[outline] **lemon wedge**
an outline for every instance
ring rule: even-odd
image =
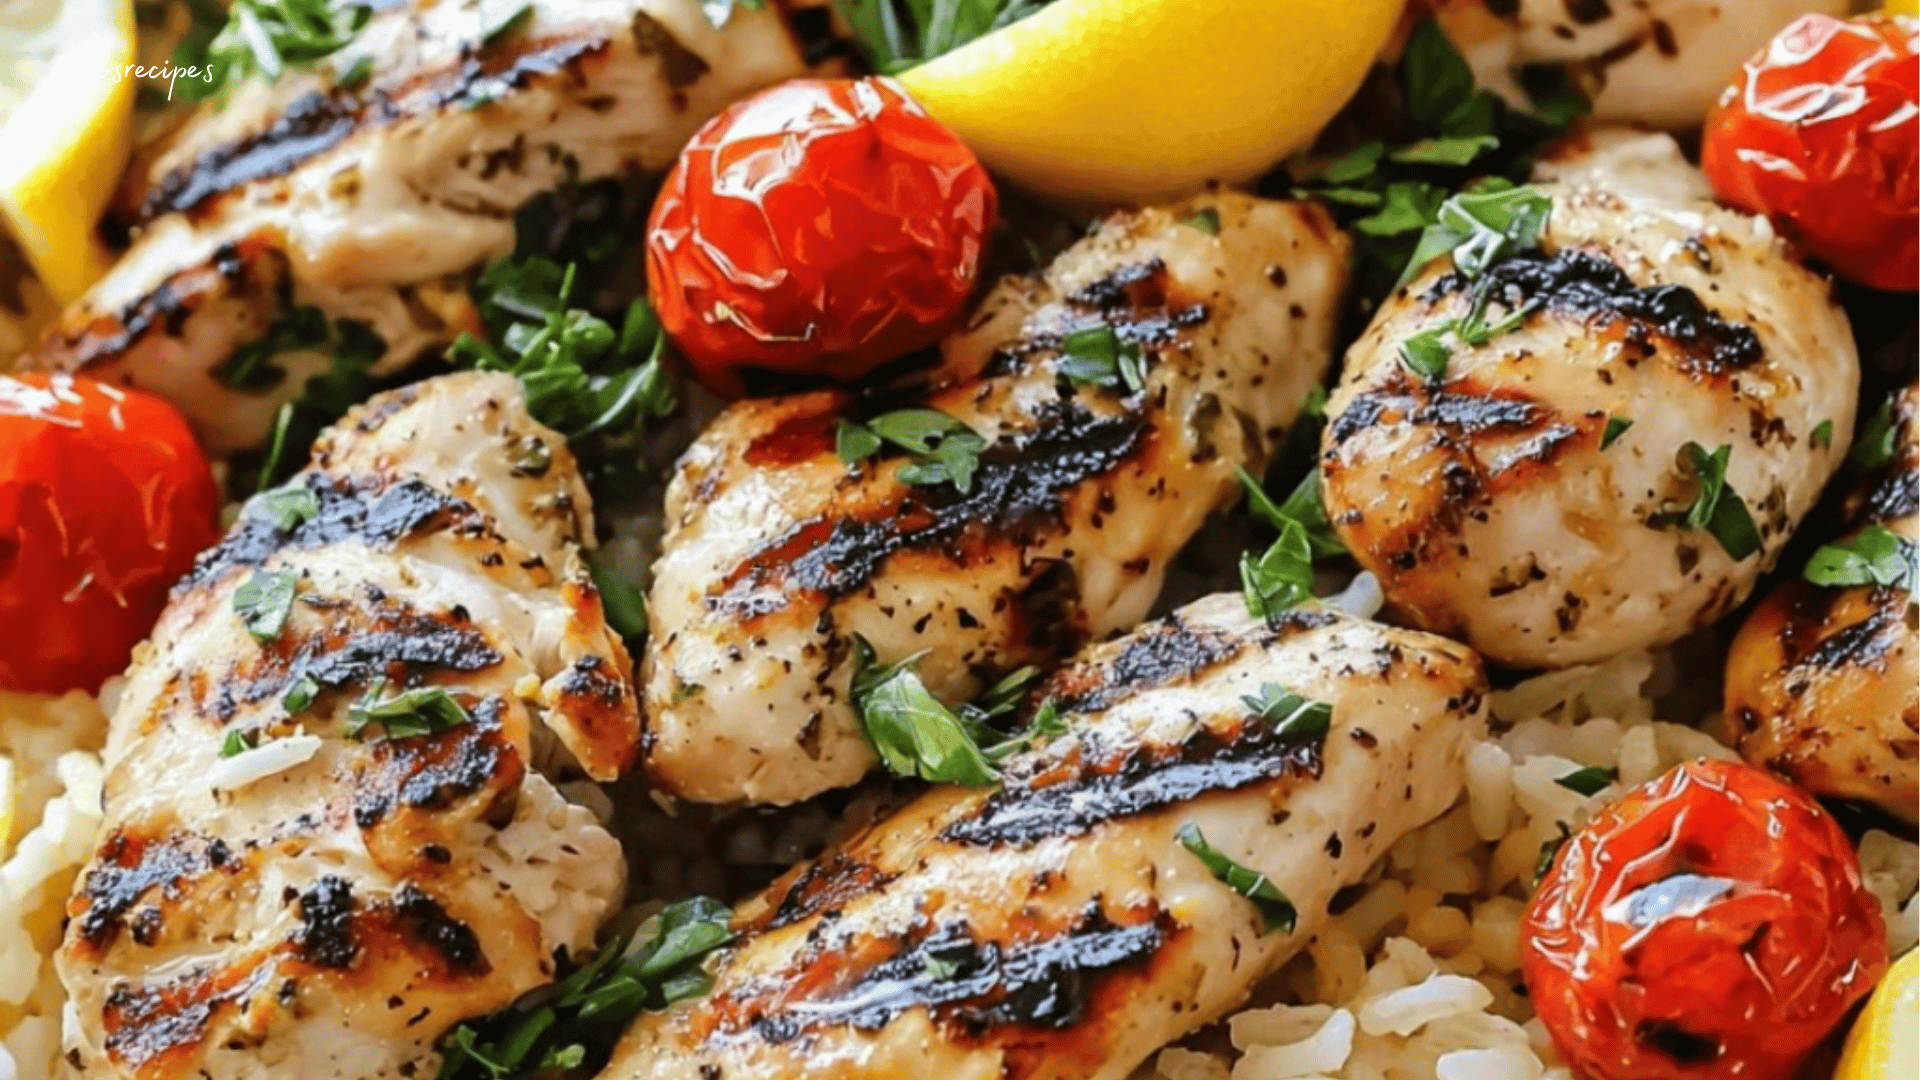
[[[1835,1080],[1893,1080],[1914,1075],[1904,1070],[1911,1067],[1920,1048],[1920,952],[1911,949],[1888,970],[1849,1033],[1841,1061],[1835,1073]]]
[[[989,166],[1033,190],[1072,200],[1114,203],[1143,202],[1188,192],[1209,180],[1235,181],[1251,177],[1305,146],[1356,90],[1396,25],[1404,0],[1210,0],[1057,0],[1037,13],[901,74],[899,79],[929,112],[960,133]]]
[[[9,852],[13,819],[13,767],[11,759],[5,755],[0,755],[0,861],[4,861]]]
[[[0,218],[56,302],[76,300],[105,269],[109,258],[93,233],[95,224],[118,178],[129,150],[135,81],[124,69],[134,63],[135,29],[132,0],[9,0],[0,10],[0,163]]]

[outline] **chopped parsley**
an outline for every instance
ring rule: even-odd
[[[1331,728],[1332,704],[1311,700],[1271,682],[1261,685],[1258,695],[1246,695],[1241,699],[1255,715],[1274,726],[1277,735],[1289,741],[1305,741],[1323,736]]]
[[[1601,447],[1603,451],[1611,448],[1633,425],[1633,420],[1624,417],[1608,416],[1601,441]]]
[[[374,14],[371,3],[335,3],[330,0],[232,0],[223,26],[203,43],[191,37],[177,56],[176,66],[198,66],[212,69],[210,78],[182,80],[177,86],[192,96],[204,99],[255,72],[275,82],[291,67],[310,65],[333,54],[348,45]],[[197,22],[201,18],[198,4],[193,6]]]
[[[1055,371],[1072,384],[1123,388],[1129,393],[1138,393],[1145,385],[1145,359],[1141,346],[1135,341],[1122,342],[1111,326],[1102,324],[1072,332],[1062,339]]]
[[[1556,778],[1555,783],[1585,797],[1590,797],[1599,793],[1615,780],[1617,776],[1616,771],[1599,765],[1582,767]]]
[[[1455,330],[1455,324],[1450,322],[1409,336],[1402,342],[1399,351],[1399,360],[1408,370],[1430,383],[1439,381],[1445,376],[1452,349],[1445,338]]]
[[[1319,469],[1309,471],[1283,503],[1276,505],[1253,476],[1242,468],[1237,471],[1238,479],[1247,495],[1250,509],[1259,517],[1278,530],[1284,531],[1290,523],[1299,526],[1305,534],[1314,558],[1326,558],[1347,554],[1347,549],[1332,527],[1324,506]]]
[[[282,534],[290,534],[319,515],[320,509],[318,498],[301,479],[295,478],[282,486],[257,494],[244,505],[246,516],[271,524]]]
[[[264,643],[277,639],[285,628],[294,602],[299,573],[293,570],[256,569],[233,593],[232,606],[247,631],[258,641]]]
[[[1892,400],[1883,403],[1860,430],[1848,455],[1848,462],[1860,471],[1869,472],[1882,468],[1894,460],[1897,450],[1897,429],[1892,417]]]
[[[350,705],[348,713],[348,734],[356,738],[364,738],[369,728],[378,725],[388,739],[410,738],[440,733],[470,723],[471,715],[452,694],[440,687],[419,687],[389,695],[385,678],[374,681],[360,698]]]
[[[1293,606],[1313,597],[1314,563],[1312,548],[1304,527],[1297,521],[1288,520],[1282,526],[1279,538],[1258,558],[1250,552],[1243,555],[1240,567],[1244,598],[1250,613],[1258,618],[1271,619]]]
[[[289,687],[282,697],[281,702],[283,708],[290,716],[299,714],[309,707],[319,692],[321,686],[311,675],[304,675]]]
[[[856,43],[876,73],[894,74],[946,53],[988,33],[1023,19],[1041,9],[1050,0],[836,0],[836,4],[852,31]]]
[[[1555,822],[1559,834],[1542,843],[1534,870],[1533,881],[1536,888],[1551,870],[1555,861],[1566,844],[1572,837],[1571,831],[1565,822]]]
[[[222,743],[218,756],[222,759],[231,758],[256,747],[256,735],[246,730],[237,728],[228,731]]]
[[[932,695],[914,670],[921,653],[887,664],[878,664],[871,644],[857,633],[853,640],[856,664],[850,686],[850,701],[882,763],[893,775],[971,786],[992,786],[1000,777],[958,715]]]
[[[1540,189],[1493,180],[1443,201],[1432,224],[1426,226],[1402,277],[1402,285],[1432,261],[1450,255],[1456,270],[1474,284],[1467,315],[1413,335],[1401,343],[1399,357],[1405,368],[1432,384],[1444,379],[1453,347],[1450,338],[1469,346],[1478,346],[1518,329],[1537,306],[1531,302],[1513,309],[1497,322],[1487,323],[1487,312],[1493,300],[1487,269],[1512,254],[1537,248],[1551,211],[1551,198]]]
[[[836,451],[850,467],[877,455],[888,444],[906,452],[910,459],[895,472],[898,479],[907,484],[930,486],[951,482],[961,493],[969,492],[986,440],[961,421],[941,411],[929,408],[909,408],[881,414],[863,424],[841,419],[836,430]]]
[[[293,337],[283,330],[264,355],[239,366],[244,378],[261,380],[256,389],[279,384],[285,371],[270,361],[280,352],[301,349],[324,350],[332,357],[327,371],[308,379],[300,396],[283,404],[276,414],[272,432],[255,470],[254,490],[263,491],[285,480],[306,463],[309,449],[322,430],[378,389],[371,370],[386,351],[385,341],[366,324],[352,320],[337,320],[323,338],[314,332],[318,309],[307,307],[279,317],[303,328]],[[229,370],[241,361],[229,361]]]
[[[1832,445],[1834,430],[1834,423],[1830,418],[1822,421],[1813,429],[1810,439],[1811,445],[1817,449],[1829,449]]]
[[[439,1047],[444,1059],[436,1080],[520,1080],[563,1070],[597,1071],[607,1060],[621,1035],[643,1010],[656,1010],[709,993],[713,982],[705,967],[709,956],[734,940],[730,908],[715,899],[696,897],[671,904],[641,928],[635,945],[617,937],[555,984],[533,990],[514,1003],[491,1014],[459,1024],[442,1037]]]
[[[1209,206],[1202,208],[1185,220],[1184,224],[1217,237],[1220,232],[1220,218],[1218,208]]]
[[[1658,528],[1690,528],[1707,530],[1732,559],[1738,562],[1758,552],[1763,545],[1757,526],[1745,501],[1728,483],[1726,475],[1732,448],[1727,444],[1710,453],[1697,443],[1689,442],[1682,449],[1685,463],[1698,482],[1699,492],[1689,506],[1661,511],[1649,523]]]
[[[1266,876],[1231,859],[1210,844],[1196,824],[1190,821],[1181,826],[1176,835],[1183,846],[1190,852],[1220,881],[1251,902],[1260,913],[1264,932],[1291,932],[1296,925],[1297,912],[1290,900]]]
[[[1878,524],[1868,526],[1850,539],[1822,546],[1811,556],[1803,571],[1802,577],[1812,584],[1829,587],[1886,586],[1913,592],[1920,573],[1915,561],[1920,557],[1920,546]]]
[[[607,624],[627,642],[630,649],[636,649],[647,635],[649,622],[645,594],[621,573],[599,551],[587,554],[587,563],[591,578],[600,595]]]

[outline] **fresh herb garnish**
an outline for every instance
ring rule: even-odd
[[[1437,258],[1451,254],[1455,269],[1470,281],[1478,281],[1492,265],[1514,254],[1537,248],[1551,213],[1552,199],[1544,190],[1530,186],[1514,186],[1500,179],[1448,198],[1439,206],[1434,223],[1426,227],[1400,280],[1404,284]]]
[[[1585,797],[1591,797],[1604,789],[1616,779],[1617,771],[1602,766],[1594,765],[1578,769],[1556,778],[1555,783]]]
[[[1558,835],[1542,843],[1535,867],[1532,883],[1537,887],[1550,871],[1555,860],[1566,843],[1572,838],[1572,834],[1566,823],[1557,821]]]
[[[296,478],[281,486],[258,494],[247,501],[243,510],[247,516],[273,525],[282,534],[292,533],[302,525],[318,516],[320,507],[318,499],[302,480]]]
[[[1129,393],[1138,393],[1145,384],[1145,359],[1140,344],[1132,341],[1122,342],[1111,326],[1103,324],[1071,332],[1062,339],[1056,371],[1072,384],[1123,388]]]
[[[551,986],[539,988],[497,1012],[456,1026],[443,1037],[439,1047],[444,1057],[437,1080],[518,1080],[546,1074],[547,1070],[597,1069],[606,1062],[616,1042],[641,1011],[661,1009],[708,993],[713,983],[705,965],[710,954],[734,940],[730,908],[715,899],[697,897],[671,904],[642,929],[641,943],[631,946],[618,939],[605,943],[591,959]]]
[[[982,36],[1038,12],[1049,0],[836,0],[853,33],[855,41],[875,71],[884,74],[894,74],[941,55]]]
[[[1267,877],[1231,859],[1208,843],[1199,827],[1190,820],[1181,826],[1176,835],[1183,846],[1197,858],[1216,878],[1253,903],[1261,916],[1264,932],[1291,932],[1296,925],[1297,913],[1292,903]]]
[[[1803,578],[1813,584],[1826,587],[1887,586],[1913,592],[1920,575],[1915,563],[1920,557],[1920,546],[1878,524],[1868,526],[1850,539],[1822,546],[1811,556],[1803,571]]]
[[[910,408],[882,414],[862,424],[842,419],[836,430],[836,450],[847,465],[855,465],[877,454],[888,443],[910,454],[910,460],[895,472],[902,482],[926,487],[950,482],[962,493],[969,492],[986,440],[958,419],[932,408]]]
[[[1282,525],[1279,538],[1257,559],[1250,551],[1243,555],[1240,567],[1244,598],[1250,613],[1258,618],[1269,619],[1313,596],[1314,562],[1312,549],[1304,527],[1297,521],[1288,520]]]
[[[1834,433],[1834,423],[1830,418],[1822,421],[1813,429],[1810,439],[1811,445],[1817,449],[1826,449],[1831,447]]]
[[[423,736],[450,730],[471,722],[470,714],[452,694],[440,687],[420,687],[389,695],[385,678],[376,680],[348,709],[348,735],[362,739],[370,726],[379,725],[388,739],[397,739]]]
[[[1707,530],[1736,563],[1758,552],[1763,545],[1757,526],[1745,501],[1728,483],[1726,475],[1732,448],[1727,444],[1710,453],[1697,443],[1689,442],[1681,449],[1687,464],[1699,484],[1699,493],[1687,507],[1660,511],[1650,522],[1655,528],[1690,528]]]
[[[256,473],[254,489],[261,492],[284,480],[306,462],[309,449],[322,430],[372,394],[377,389],[371,370],[387,349],[384,340],[363,322],[338,319],[325,339],[317,344],[295,346],[327,351],[332,357],[328,370],[308,380],[300,396],[283,404],[276,414],[274,426]],[[271,365],[273,385],[285,376],[277,365]],[[273,354],[280,351],[277,346],[258,364],[271,360]]]
[[[282,707],[290,716],[299,714],[310,706],[321,689],[318,683],[311,675],[304,675],[287,689],[281,700]]]
[[[1304,741],[1322,736],[1331,728],[1332,704],[1311,700],[1271,682],[1261,685],[1258,695],[1244,695],[1242,700],[1254,714],[1274,726],[1276,734],[1284,739]]]
[[[197,66],[213,69],[211,79],[182,79],[177,85],[185,94],[204,99],[253,72],[275,82],[291,67],[309,65],[344,48],[372,16],[373,7],[366,3],[336,3],[329,0],[232,0],[224,26],[203,44],[190,38],[177,55],[176,66]]]
[[[1611,448],[1633,425],[1633,420],[1623,417],[1609,416],[1604,429],[1600,448],[1604,451]]]
[[[1348,550],[1332,527],[1324,506],[1320,474],[1317,468],[1307,473],[1283,503],[1276,505],[1255,478],[1241,467],[1236,474],[1247,495],[1250,509],[1277,530],[1284,531],[1289,523],[1297,524],[1304,532],[1314,559],[1334,557],[1346,554]]]
[[[855,665],[850,688],[850,700],[868,737],[885,767],[894,775],[972,786],[989,786],[998,782],[999,776],[957,714],[932,695],[914,670],[920,653],[881,666],[870,643],[858,634],[854,635]]]
[[[1436,383],[1444,378],[1451,355],[1451,349],[1445,338],[1455,330],[1455,324],[1450,321],[1446,324],[1411,335],[1401,343],[1398,356],[1403,366],[1429,383]]]
[[[1470,164],[1484,153],[1499,146],[1500,140],[1494,135],[1475,135],[1426,138],[1395,149],[1386,155],[1389,161],[1406,164],[1427,164],[1463,167]]]
[[[222,743],[218,756],[222,759],[230,758],[255,748],[255,735],[247,730],[238,728],[228,731]]]
[[[284,629],[290,615],[300,574],[296,571],[257,569],[233,592],[232,606],[247,631],[259,642],[269,642],[277,639]]]
[[[285,308],[277,314],[262,337],[237,347],[228,359],[215,370],[215,378],[231,389],[242,391],[259,391],[276,387],[286,376],[285,370],[272,362],[276,356],[287,352],[321,349],[329,343],[330,335],[326,315],[318,308],[308,304]]]
[[[1884,401],[1859,431],[1848,456],[1849,463],[1859,471],[1870,472],[1882,468],[1893,460],[1897,451],[1897,431],[1892,414],[1892,400]]]
[[[1220,232],[1220,218],[1218,209],[1214,207],[1204,207],[1185,220],[1184,224],[1217,237]]]
[[[630,649],[637,648],[648,632],[648,614],[645,594],[630,581],[598,551],[587,554],[587,563],[591,578],[600,595],[607,624],[626,641]]]

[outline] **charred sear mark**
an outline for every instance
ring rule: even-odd
[[[258,180],[286,175],[302,162],[338,145],[356,130],[358,108],[351,100],[314,91],[293,101],[265,130],[213,149],[163,177],[147,194],[139,218],[144,223],[167,213],[192,211],[210,198]]]
[[[968,536],[1004,536],[1017,542],[1058,525],[1063,494],[1084,482],[1107,473],[1135,454],[1146,438],[1146,422],[1136,414],[1097,415],[1076,404],[1053,403],[1040,412],[1037,429],[1018,440],[1005,440],[982,452],[970,492],[962,493],[952,484],[902,488],[898,502],[873,508],[862,516],[823,515],[803,522],[750,555],[708,598],[708,605],[737,619],[751,619],[785,607],[796,594],[837,599],[869,583],[889,557],[904,550],[948,550],[963,559]]]
[[[1141,308],[1162,307],[1166,302],[1166,269],[1163,260],[1156,257],[1144,262],[1122,266],[1076,291],[1068,297],[1069,303],[1104,311],[1110,311],[1126,307]]]
[[[972,845],[1031,844],[1047,839],[1082,835],[1103,824],[1183,804],[1210,792],[1231,791],[1261,783],[1321,775],[1323,737],[1306,742],[1283,739],[1271,724],[1248,716],[1226,729],[1200,728],[1180,744],[1136,746],[1104,759],[1090,754],[1066,767],[1044,762],[1033,776],[1012,776],[981,803],[973,815],[953,822],[941,834],[947,841]]]
[[[850,857],[843,851],[837,851],[815,862],[799,874],[787,888],[778,904],[759,929],[775,929],[796,923],[818,912],[835,908],[848,901],[875,892],[898,876],[883,872],[873,865]]]
[[[101,1006],[107,1057],[130,1073],[173,1057],[186,1057],[204,1040],[217,1014],[236,1008],[263,988],[277,971],[273,964],[240,962],[223,968],[197,967],[158,985],[139,985],[125,981],[116,982]],[[169,1073],[164,1067],[153,1070],[157,1076]]]
[[[152,332],[178,336],[192,313],[217,295],[243,293],[256,286],[265,300],[286,274],[285,257],[260,240],[251,239],[218,247],[207,262],[172,273],[151,292],[123,306],[115,315],[96,318],[88,325],[44,345],[42,356],[61,369],[78,370],[96,359],[118,357]]]
[[[275,524],[245,514],[220,544],[201,555],[175,591],[176,597],[215,581],[233,569],[259,566],[278,550],[315,548],[357,540],[373,548],[389,546],[443,516],[457,515],[477,522],[480,515],[464,502],[412,478],[390,485],[376,478],[332,478],[310,472],[303,481],[318,501],[319,513],[290,532],[282,532]]]
[[[1146,690],[1199,676],[1207,670],[1232,658],[1247,646],[1244,642],[1220,630],[1192,626],[1174,614],[1131,638],[1114,658],[1096,667],[1078,666],[1060,674],[1047,689],[1062,713],[1097,712]]]
[[[1562,315],[1602,327],[1624,323],[1626,343],[1652,355],[1657,337],[1672,343],[1682,352],[1689,370],[1701,375],[1718,375],[1748,367],[1762,359],[1763,350],[1756,332],[1748,325],[1726,321],[1689,288],[1676,285],[1637,287],[1623,270],[1602,255],[1580,249],[1563,249],[1549,257],[1537,252],[1517,253],[1487,271],[1492,296],[1512,310],[1537,302]],[[1456,271],[1438,279],[1424,298],[1430,304],[1474,287]]]
[[[1830,621],[1845,594],[1837,589],[1800,588],[1794,595],[1782,633],[1782,646],[1793,668],[1819,674],[1849,668],[1885,669],[1891,652],[1901,644],[1905,636],[1904,613],[1909,599],[1904,591],[1876,585],[1865,618],[1835,628]]]
[[[405,687],[421,685],[429,675],[444,672],[472,673],[495,667],[504,659],[484,631],[453,612],[428,613],[384,597],[367,608],[345,607],[316,634],[276,642],[252,677],[220,687],[222,698],[210,706],[217,715],[231,711],[224,701],[256,702],[284,695],[289,688],[307,678],[326,689],[366,684],[381,677]],[[291,646],[283,662],[273,659],[280,647]]]
[[[1158,258],[1121,267],[1071,294],[1067,300],[1083,314],[1070,326],[1033,334],[998,348],[981,371],[988,378],[1018,373],[1031,355],[1056,353],[1070,332],[1101,325],[1110,326],[1119,340],[1147,346],[1164,346],[1177,341],[1182,330],[1203,324],[1210,314],[1204,304],[1181,302],[1169,292],[1170,280],[1163,262]]]
[[[467,924],[453,918],[432,896],[410,883],[402,886],[385,906],[390,917],[392,929],[406,943],[419,946],[437,958],[448,972],[461,975],[477,976],[491,972],[491,967],[472,929]]]
[[[1887,523],[1920,512],[1920,471],[1916,471],[1911,461],[1898,457],[1881,474],[1869,489],[1864,510],[1866,520],[1878,523]]]
[[[353,920],[354,902],[351,887],[345,878],[327,875],[297,897],[299,922],[290,941],[295,956],[315,967],[344,970],[352,965],[360,950],[354,934]]]
[[[441,812],[492,787],[503,797],[516,790],[525,766],[504,735],[500,718],[504,707],[499,698],[489,698],[471,708],[472,722],[433,735],[381,740],[371,745],[371,762],[359,770],[354,785],[354,814],[356,824],[363,829],[373,829],[397,807]]]
[[[1330,441],[1337,446],[1371,428],[1401,423],[1440,428],[1459,439],[1483,435],[1518,435],[1552,432],[1557,413],[1549,407],[1528,398],[1511,396],[1505,391],[1479,393],[1427,389],[1415,386],[1405,375],[1397,373],[1382,386],[1358,393],[1330,424]]]
[[[1122,972],[1145,967],[1177,931],[1165,914],[1134,925],[1118,925],[1095,907],[1066,929],[1038,940],[977,941],[965,921],[951,921],[904,943],[897,953],[842,984],[783,1009],[778,1007],[753,1019],[753,1029],[766,1041],[776,1045],[790,1042],[811,1029],[845,1026],[868,1032],[880,1030],[906,1010],[924,1006],[939,1025],[961,1038],[981,1039],[1000,1027],[1064,1031],[1084,1022],[1100,986]]]
[[[167,901],[177,900],[196,878],[229,865],[233,854],[223,840],[189,833],[176,833],[151,838],[134,835],[123,829],[115,831],[102,846],[79,892],[86,905],[77,922],[80,936],[95,949],[105,948],[126,924],[128,913],[155,889]],[[157,937],[165,906],[157,903],[139,918],[139,936],[150,942]]]

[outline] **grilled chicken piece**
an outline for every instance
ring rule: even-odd
[[[1468,314],[1472,289],[1443,257],[1389,299],[1349,354],[1341,385],[1332,396],[1321,461],[1328,516],[1361,563],[1379,576],[1392,611],[1422,628],[1455,636],[1488,657],[1516,667],[1560,667],[1670,641],[1733,610],[1776,556],[1840,462],[1852,433],[1860,369],[1849,325],[1825,281],[1795,262],[1765,222],[1697,201],[1675,200],[1644,152],[1606,160],[1634,162],[1620,173],[1562,161],[1542,250],[1509,257],[1490,270],[1494,299],[1484,321],[1495,325],[1523,304],[1540,305],[1517,329],[1476,346],[1457,343],[1437,386],[1409,370],[1399,357],[1403,342]],[[1660,525],[1656,515],[1692,504],[1702,485],[1682,464],[1687,443],[1732,448],[1727,483],[1748,504],[1763,541],[1759,554],[1734,561],[1709,530]],[[1671,168],[1688,168],[1667,140]]]
[[[1698,126],[1746,61],[1798,15],[1813,12],[1845,15],[1846,0],[1440,0],[1434,4],[1441,27],[1466,57],[1480,83],[1523,105],[1528,100],[1514,78],[1515,69],[1534,64],[1567,64],[1591,91],[1595,121],[1679,130]]]
[[[278,1077],[354,1080],[432,1075],[435,1038],[458,1021],[492,1010],[553,977],[555,950],[583,950],[624,890],[620,845],[536,767],[612,776],[635,753],[639,730],[627,659],[575,550],[592,532],[588,498],[563,438],[531,421],[511,376],[470,374],[431,380],[374,400],[349,415],[316,449],[313,465],[294,482],[314,499],[309,512],[278,520],[262,498],[180,584],[150,643],[141,647],[109,729],[104,837],[68,904],[69,927],[57,964],[75,1010],[69,1046],[83,1076],[207,1080]],[[355,702],[439,687],[462,705],[469,720],[416,735],[355,723]],[[260,573],[298,575],[285,629],[260,641],[242,623],[235,594]]]
[[[667,532],[651,595],[652,634],[643,671],[650,776],[664,790],[696,802],[793,802],[858,780],[876,761],[847,697],[854,634],[865,635],[884,660],[926,650],[919,669],[933,693],[951,702],[974,694],[985,676],[1064,657],[1086,639],[1137,623],[1158,595],[1167,562],[1212,512],[1235,499],[1235,467],[1259,466],[1327,368],[1346,271],[1347,243],[1320,208],[1220,192],[1168,207],[1117,216],[1060,257],[1044,276],[1009,278],[990,294],[968,328],[947,339],[932,389],[918,402],[964,421],[990,443],[965,494],[949,483],[913,487],[896,477],[897,456],[851,469],[835,452],[836,417],[869,415],[845,393],[828,391],[734,404],[687,451],[666,497]],[[1067,382],[1058,349],[1067,333],[1105,325],[1146,355],[1144,390]],[[1217,235],[1193,222],[1207,211],[1218,215]]]
[[[959,1080],[1121,1080],[1155,1049],[1224,1015],[1315,934],[1337,889],[1357,880],[1403,834],[1446,809],[1460,789],[1464,749],[1484,722],[1482,665],[1468,649],[1446,640],[1316,610],[1296,609],[1269,623],[1250,620],[1238,595],[1213,596],[1083,655],[1035,692],[1056,702],[1069,733],[1010,761],[999,789],[938,788],[785,878],[736,914],[743,941],[718,959],[712,995],[644,1018],[617,1051],[603,1078],[722,1077],[726,1080],[931,1077]],[[1268,877],[1298,909],[1295,928],[1263,934],[1261,912],[1213,875],[1175,835],[1189,822],[1222,854]],[[1270,683],[1331,706],[1331,729],[1322,737],[1286,738],[1242,700]]]
[[[1820,587],[1797,578],[1779,584],[1746,619],[1729,652],[1726,682],[1726,712],[1743,756],[1819,795],[1870,802],[1911,823],[1920,811],[1920,643],[1912,592],[1890,586]],[[1910,541],[1920,541],[1920,389],[1910,385],[1893,400],[1898,452],[1892,461],[1861,485],[1850,500],[1851,538],[1866,526],[1879,525]]]
[[[736,6],[718,30],[697,0],[535,0],[525,29],[482,41],[483,12],[474,0],[403,0],[375,14],[351,45],[311,69],[293,69],[276,83],[250,79],[223,106],[196,117],[146,175],[135,242],[112,271],[53,327],[31,364],[141,387],[183,408],[213,453],[226,453],[259,443],[279,406],[329,365],[329,347],[291,347],[274,361],[286,375],[267,389],[236,389],[222,373],[241,347],[265,339],[277,316],[312,304],[333,321],[362,322],[385,342],[377,373],[393,372],[478,324],[464,288],[471,273],[514,248],[514,210],[531,197],[576,182],[664,170],[700,123],[753,90],[808,71],[790,24],[799,5]],[[364,59],[373,65],[364,83],[342,88],[338,78]],[[803,20],[825,28],[824,11]]]

